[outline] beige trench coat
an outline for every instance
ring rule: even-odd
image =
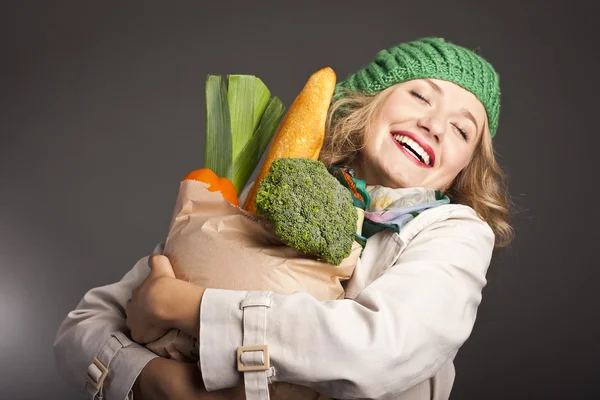
[[[245,378],[237,368],[236,351],[249,336],[263,338],[268,347],[271,367],[268,373],[270,382],[287,382],[307,386],[330,397],[341,398],[418,400],[447,400],[454,381],[453,358],[472,331],[494,245],[494,236],[489,226],[479,218],[471,208],[460,205],[444,205],[424,212],[406,225],[399,235],[386,230],[370,238],[353,275],[346,285],[347,299],[321,302],[302,292],[290,295],[209,289],[205,292],[200,313],[199,363],[207,390],[216,390],[241,384]],[[118,283],[90,290],[61,324],[54,344],[57,367],[61,375],[92,399],[119,400],[132,398],[131,388],[137,376],[149,360],[156,356],[146,348],[131,341],[126,335],[124,307],[132,291],[148,275],[147,257],[143,257]],[[252,317],[241,304],[247,298],[260,299],[269,301],[260,324],[252,324]]]

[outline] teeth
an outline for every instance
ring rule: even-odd
[[[407,137],[402,135],[397,134],[393,136],[396,141],[407,144],[409,146],[419,154],[425,164],[430,165],[430,157],[424,149],[417,143],[413,140]]]

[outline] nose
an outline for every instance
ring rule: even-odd
[[[427,132],[435,141],[439,143],[443,138],[445,134],[446,124],[443,117],[441,115],[433,114],[424,115],[418,119],[417,123],[418,127]]]

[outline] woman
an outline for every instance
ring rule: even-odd
[[[229,291],[203,288],[175,279],[168,258],[158,255],[143,259],[117,284],[91,290],[62,324],[55,343],[57,364],[65,376],[88,391],[92,398],[101,392],[107,400],[127,398],[134,391],[137,398],[232,398],[246,392],[247,398],[266,398],[268,382],[288,382],[309,387],[328,396],[338,398],[448,399],[454,378],[453,358],[472,330],[494,245],[506,246],[512,237],[503,175],[493,156],[492,139],[497,130],[499,109],[499,79],[492,66],[471,51],[438,38],[408,42],[378,53],[374,61],[339,85],[330,112],[327,134],[320,158],[327,166],[342,165],[358,180],[365,180],[374,205],[373,215],[393,215],[392,226],[369,237],[356,269],[346,288],[346,300],[319,302],[306,293],[279,295],[268,292]],[[139,343],[151,342],[173,327],[199,338],[199,364],[187,365],[158,357],[125,336],[128,332]],[[88,382],[82,378],[89,368]]]

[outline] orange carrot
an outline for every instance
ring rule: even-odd
[[[229,179],[224,177],[220,178],[211,170],[208,168],[203,168],[190,172],[183,180],[194,180],[209,184],[208,190],[212,192],[219,191],[225,199],[235,206],[240,206],[235,187]]]

